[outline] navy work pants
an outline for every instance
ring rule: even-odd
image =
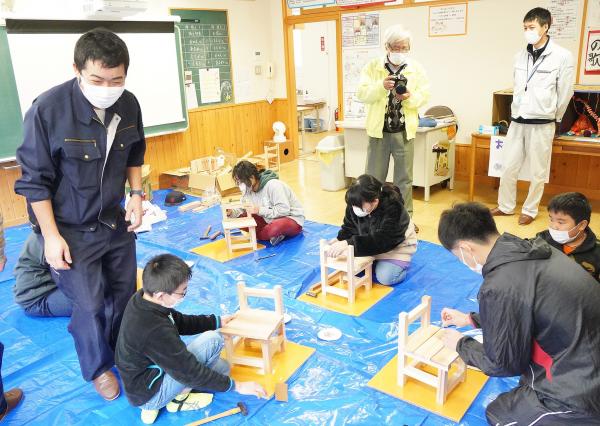
[[[59,226],[61,234],[68,244],[73,262],[69,270],[52,271],[53,277],[58,287],[71,302],[73,306],[71,318],[68,329],[73,337],[83,377],[87,381],[91,381],[114,366],[114,351],[121,321],[126,304],[136,289],[136,254],[134,233],[127,232],[125,222],[122,218],[115,230],[99,223],[95,231],[83,232]]]

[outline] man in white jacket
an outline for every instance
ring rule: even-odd
[[[572,54],[552,41],[547,33],[551,24],[551,15],[549,11],[540,7],[530,10],[524,17],[524,31],[527,47],[516,55],[514,66],[514,77],[513,100],[511,107],[511,122],[505,142],[505,169],[501,177],[498,198],[498,207],[492,209],[493,216],[513,215],[516,205],[516,187],[518,174],[524,162],[528,162],[531,178],[528,195],[524,203],[519,220],[519,225],[529,225],[537,215],[539,203],[543,194],[544,184],[549,174],[552,146],[555,130],[555,123],[561,120],[573,93],[573,82],[574,64]]]

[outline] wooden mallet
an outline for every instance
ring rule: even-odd
[[[244,416],[248,416],[248,411],[246,405],[242,402],[238,402],[236,408],[231,409],[216,415],[211,416],[195,422],[189,423],[185,426],[195,426],[208,423],[221,418],[240,413]]]

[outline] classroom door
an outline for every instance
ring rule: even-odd
[[[301,155],[314,152],[318,142],[330,132],[335,132],[335,113],[338,103],[336,25],[336,21],[323,21],[296,25],[293,32],[294,44],[294,59],[296,82],[297,110],[300,147],[299,151]]]

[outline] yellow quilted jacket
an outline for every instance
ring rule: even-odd
[[[366,130],[368,135],[375,138],[382,138],[385,112],[389,92],[383,88],[383,80],[390,74],[384,66],[386,58],[385,56],[371,61],[362,69],[360,82],[357,94],[358,100],[366,104],[367,111]],[[429,99],[429,82],[422,66],[414,60],[409,57],[406,67],[402,73],[407,79],[407,89],[412,95],[402,102],[405,118],[406,135],[409,140],[415,137],[418,124],[418,109],[427,103]]]

